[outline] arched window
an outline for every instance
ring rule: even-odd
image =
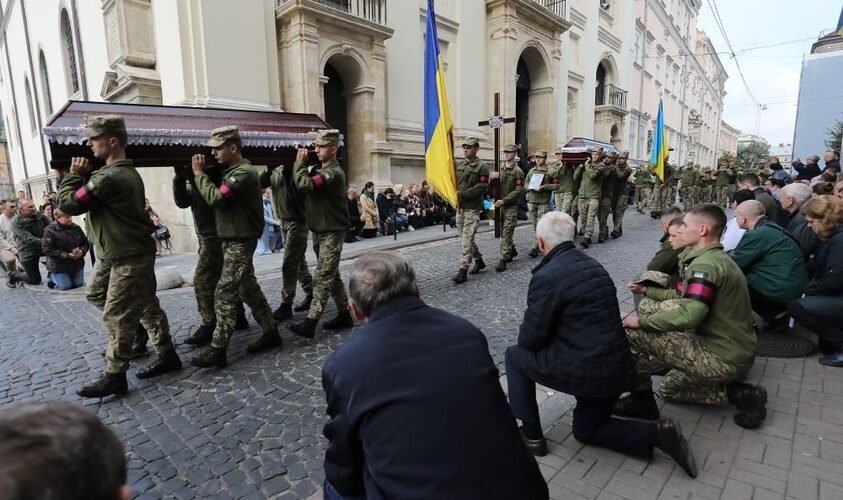
[[[30,129],[33,134],[37,133],[37,125],[34,108],[34,104],[32,94],[30,82],[28,77],[25,77],[24,81],[25,87],[25,95],[27,104],[28,114],[30,125]]]
[[[46,116],[50,116],[53,110],[52,105],[51,91],[49,83],[49,79],[47,71],[47,67],[45,57],[43,50],[41,50],[39,54],[39,70],[40,74],[44,108]]]
[[[61,20],[62,40],[64,51],[64,60],[70,85],[70,93],[75,95],[80,89],[80,85],[72,26],[66,9],[62,9],[61,14]]]

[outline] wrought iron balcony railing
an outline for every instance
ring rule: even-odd
[[[611,84],[596,87],[595,101],[595,105],[611,105],[626,110],[627,108],[627,97],[628,91],[619,88]]]
[[[533,2],[542,6],[552,13],[561,18],[565,18],[565,8],[566,0],[532,0]]]
[[[386,0],[311,0],[318,3],[369,21],[380,24],[385,24],[387,21]],[[292,0],[275,0],[276,8]]]

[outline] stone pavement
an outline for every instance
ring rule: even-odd
[[[324,475],[322,468],[325,440],[320,433],[326,417],[319,371],[326,358],[354,332],[317,332],[316,341],[307,341],[283,332],[286,344],[282,351],[247,356],[245,346],[259,334],[256,327],[235,334],[225,370],[201,370],[191,367],[149,382],[134,378],[135,370],[149,360],[140,360],[130,371],[130,393],[124,398],[82,402],[73,391],[103,371],[105,341],[99,311],[85,302],[82,291],[58,292],[37,286],[11,290],[0,286],[0,408],[24,401],[68,400],[84,404],[117,432],[129,454],[129,481],[138,498],[318,498]],[[815,357],[794,360],[758,359],[750,378],[768,387],[770,415],[762,429],[746,431],[733,424],[730,409],[665,404],[664,414],[679,420],[696,454],[701,471],[699,479],[691,480],[659,451],[651,463],[577,443],[570,434],[570,397],[543,390],[541,410],[550,441],[550,454],[538,460],[555,498],[712,498],[737,499],[749,498],[843,499],[843,371],[821,367]],[[410,259],[417,271],[423,297],[429,304],[460,314],[484,329],[494,361],[502,370],[504,349],[515,341],[526,300],[525,291],[535,259],[525,257],[533,236],[529,226],[516,230],[516,244],[521,254],[506,273],[496,273],[490,268],[459,287],[449,281],[458,265],[457,239],[421,243],[397,250]],[[588,249],[613,275],[624,314],[632,310],[632,300],[624,285],[658,247],[659,229],[653,219],[628,211],[624,238]],[[158,293],[177,341],[188,335],[198,320],[191,288],[179,288]],[[263,275],[259,280],[273,307],[280,301],[280,277],[275,273]],[[487,231],[477,239],[488,263],[496,262],[498,243]],[[181,344],[176,348],[185,361],[197,350]],[[427,230],[405,234],[422,238]],[[340,269],[347,274],[349,260]],[[331,304],[326,317],[334,316]]]

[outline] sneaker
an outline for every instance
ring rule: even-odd
[[[839,351],[825,355],[819,359],[819,363],[826,366],[839,367],[843,367],[843,350],[839,350]]]
[[[411,231],[415,231],[415,229],[412,225],[408,225],[408,230]]]

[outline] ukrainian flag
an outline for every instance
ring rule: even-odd
[[[654,136],[653,146],[651,156],[651,162],[655,167],[655,171],[660,180],[664,180],[665,165],[669,152],[665,131],[662,100],[660,99],[657,119]]]
[[[841,36],[843,36],[843,9],[841,9],[841,14],[839,18],[836,33]]]
[[[424,77],[424,120],[426,179],[439,195],[453,206],[457,207],[457,194],[452,132],[453,127],[447,95],[443,65],[439,48],[433,0],[428,0],[426,32]]]

